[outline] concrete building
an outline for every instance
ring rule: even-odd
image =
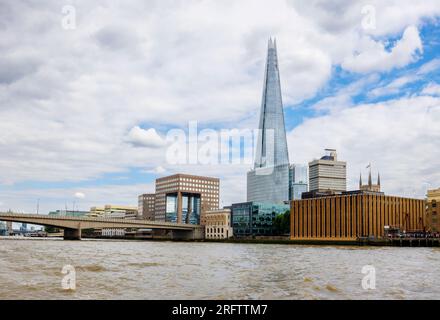
[[[105,205],[104,210],[104,216],[105,218],[116,219],[120,218],[121,219],[131,219],[129,220],[137,219],[138,215],[138,208],[134,206],[130,206],[110,205]]]
[[[439,207],[440,209],[440,188],[437,189],[429,190],[428,189],[427,196],[426,208],[427,210],[426,214],[427,222],[427,230],[435,233],[439,233],[440,231],[440,221],[439,217],[440,213]]]
[[[332,149],[326,149],[327,154],[320,159],[309,162],[309,192],[323,192],[330,191],[340,193],[346,190],[346,162],[338,161],[336,150]]]
[[[271,202],[282,203],[289,200],[289,159],[286,136],[283,106],[281,92],[279,68],[277,54],[276,40],[269,40],[265,71],[261,109],[260,114],[258,139],[256,145],[256,150],[254,166],[247,174],[247,201]]]
[[[238,237],[245,236],[270,236],[274,234],[273,221],[277,215],[282,214],[289,210],[289,205],[285,204],[273,203],[246,202],[242,203],[231,204],[231,219],[234,236]]]
[[[425,227],[425,200],[388,196],[378,193],[359,191],[354,191],[339,195],[291,201],[291,240],[355,240],[361,237],[385,237],[385,228],[409,232],[418,231],[423,231]]]
[[[220,182],[218,178],[181,174],[177,174],[165,177],[156,179],[155,208],[155,221],[162,221],[205,225],[205,215],[207,211],[215,210],[219,209],[219,196]]]
[[[138,196],[138,211],[140,218],[148,220],[154,220],[155,206],[155,200],[156,194],[154,193],[149,193],[147,194],[143,194]]]
[[[104,207],[91,207],[88,216],[91,217],[95,217],[95,218],[104,216],[105,211]]]
[[[137,219],[138,215],[138,208],[134,206],[109,205],[105,205],[104,207],[91,207],[90,212],[88,215],[90,217],[101,217],[111,219]]]
[[[205,239],[227,239],[233,236],[233,230],[231,226],[231,213],[230,209],[218,209],[220,210],[207,211],[205,217]]]

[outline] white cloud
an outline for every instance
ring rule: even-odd
[[[376,88],[369,92],[369,96],[372,97],[378,97],[380,96],[399,93],[401,88],[420,79],[419,77],[415,76],[407,76],[407,75],[395,79],[386,85],[384,86],[380,86]]]
[[[82,192],[76,192],[74,195],[75,198],[79,199],[83,199],[85,198],[85,194]]]
[[[421,52],[423,52],[423,46],[417,29],[414,25],[406,28],[400,40],[399,40],[389,52],[385,47],[384,43],[379,41],[375,41],[370,38],[364,39],[362,47],[359,52],[355,52],[352,56],[348,57],[342,64],[343,67],[348,70],[362,73],[380,71],[388,71],[395,68],[399,68],[407,65],[417,60]]]
[[[422,94],[426,95],[439,96],[440,96],[440,85],[436,83],[430,83],[422,90]]]
[[[165,173],[166,171],[166,169],[165,168],[161,166],[157,166],[154,170],[154,173],[159,174]]]
[[[166,144],[165,140],[161,138],[154,128],[150,128],[146,130],[136,126],[129,131],[128,136],[128,141],[132,143],[133,145],[151,148],[159,148],[165,146]]]

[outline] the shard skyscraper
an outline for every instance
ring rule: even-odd
[[[254,168],[247,175],[247,201],[268,202],[281,202],[289,200],[289,160],[284,118],[277,54],[276,41],[269,38],[268,49],[265,72],[263,92],[259,126],[259,132],[257,141]]]

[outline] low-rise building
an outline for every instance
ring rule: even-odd
[[[205,217],[205,239],[225,239],[229,238],[233,236],[233,230],[231,226],[231,209],[218,209],[220,210],[207,211]]]
[[[88,216],[93,217],[99,217],[111,219],[127,219],[132,220],[137,219],[138,215],[138,208],[134,206],[109,205],[105,205],[104,207],[92,207]]]
[[[107,237],[118,237],[125,236],[125,229],[117,228],[106,228],[102,229],[102,236]]]
[[[101,217],[104,215],[105,211],[104,207],[91,207],[88,216],[96,218]]]
[[[246,236],[270,236],[274,235],[274,228],[273,223],[276,216],[284,213],[289,210],[289,205],[276,203],[254,202],[246,202],[242,203],[231,204],[231,218],[233,231],[235,237]]]
[[[49,212],[49,215],[55,216],[59,216],[76,217],[81,217],[88,216],[90,212],[89,211],[85,211],[61,210],[55,210],[57,211],[53,211]]]
[[[380,238],[385,236],[385,229],[399,230],[403,232],[423,232],[425,228],[425,204],[424,200],[390,196],[378,192],[358,191],[350,191],[343,194],[291,201],[291,240],[355,240],[359,238],[368,237]]]
[[[440,232],[440,221],[439,217],[440,213],[439,206],[440,208],[440,188],[432,190],[428,190],[427,195],[427,216],[426,214],[427,222],[427,230],[436,233]]]

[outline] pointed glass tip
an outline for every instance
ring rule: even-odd
[[[276,39],[272,40],[272,37],[270,37],[268,43],[268,48],[270,49],[274,49],[276,45],[276,40],[274,40]]]

